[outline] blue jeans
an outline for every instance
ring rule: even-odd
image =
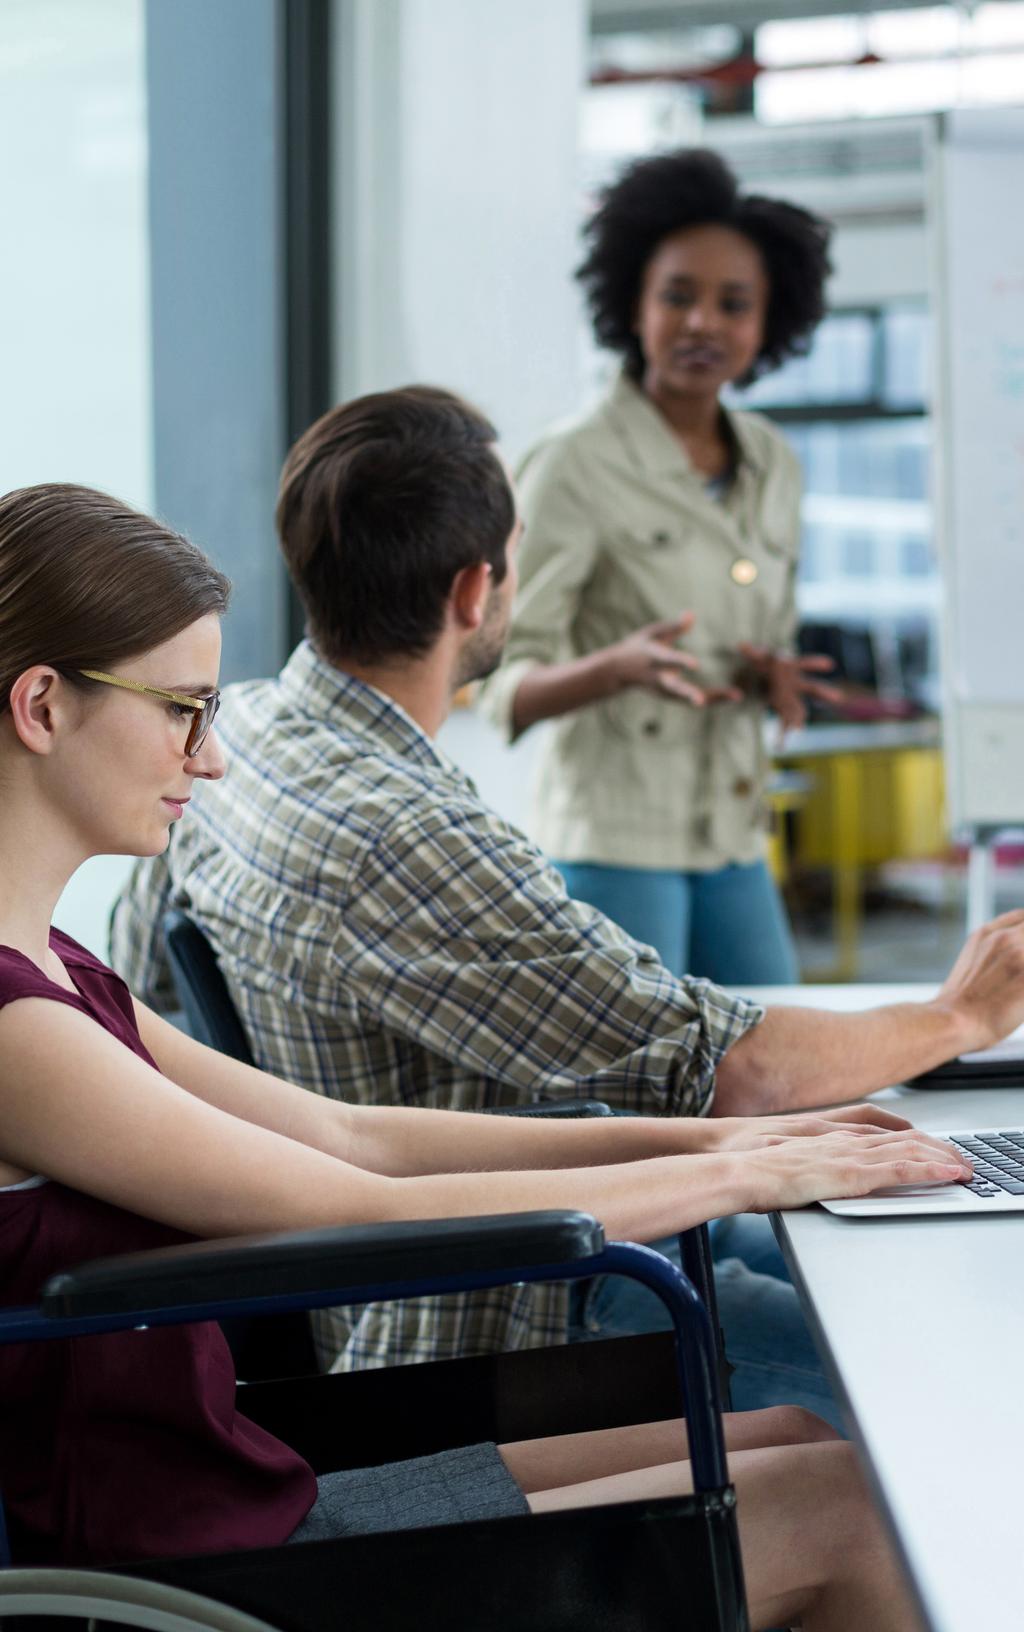
[[[767,1220],[759,1215],[739,1215],[710,1225],[719,1317],[725,1338],[726,1355],[735,1369],[731,1381],[733,1407],[739,1411],[786,1404],[806,1407],[843,1431],[839,1410],[822,1368]],[[666,1329],[669,1323],[661,1300],[642,1284],[616,1275],[596,1278],[576,1304],[573,1339],[607,1338]],[[678,1238],[652,1244],[674,1263],[679,1264]]]
[[[678,976],[689,973],[726,985],[795,984],[800,976],[786,913],[777,888],[765,863],[733,864],[711,872],[661,870],[598,864],[556,862],[571,896],[596,907],[639,941],[654,947],[668,970]]]

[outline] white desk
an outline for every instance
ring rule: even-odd
[[[1019,1563],[1024,1552],[1024,1214],[965,1219],[850,1220],[814,1208],[777,1215],[776,1230],[833,1380],[934,1632],[1015,1632],[1024,1625]],[[922,1127],[938,1130],[981,1126],[1024,1127],[1024,1087],[1017,1089],[941,1091],[890,1090],[885,1096]],[[930,996],[935,987],[856,987],[749,990],[758,997],[844,1010]]]
[[[938,747],[941,743],[941,723],[935,716],[906,721],[840,722],[832,724],[813,724],[787,732],[781,751],[777,744],[778,727],[775,721],[767,722],[765,740],[769,753],[784,757],[814,758],[820,755],[911,748]]]

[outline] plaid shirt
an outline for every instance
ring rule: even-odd
[[[594,1097],[625,1111],[693,1115],[708,1110],[717,1060],[763,1013],[701,979],[674,980],[654,956],[593,909],[569,899],[559,875],[530,842],[483,805],[471,782],[391,699],[322,661],[304,641],[277,679],[228,687],[217,725],[230,766],[224,781],[196,785],[196,796],[163,855],[138,864],[114,914],[111,958],[136,993],[159,1010],[176,1006],[158,925],[170,901],[185,906],[211,940],[260,1067],[315,1091],[346,1100],[470,1109],[559,1098]],[[566,1341],[568,1288],[561,1283],[323,1312],[316,1332],[322,1358],[343,1368],[392,1364]]]

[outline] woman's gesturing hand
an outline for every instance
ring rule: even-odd
[[[949,1143],[918,1132],[872,1132],[841,1130],[827,1133],[815,1138],[799,1137],[786,1138],[770,1148],[747,1152],[742,1158],[751,1189],[745,1210],[761,1211],[802,1206],[814,1201],[866,1195],[878,1189],[906,1185],[926,1185],[969,1181],[973,1168]]]
[[[686,612],[675,618],[656,622],[641,627],[622,640],[604,649],[603,665],[612,693],[633,686],[641,686],[656,692],[665,693],[697,707],[711,701],[741,700],[741,693],[735,688],[702,688],[685,677],[699,668],[698,660],[690,654],[679,650],[675,643],[691,629],[695,620],[693,612]]]

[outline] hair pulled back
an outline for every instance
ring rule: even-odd
[[[83,667],[108,670],[163,643],[204,615],[225,612],[230,583],[191,542],[153,519],[100,492],[72,484],[43,484],[13,491],[0,498],[0,713],[8,708],[11,688],[20,673],[39,663],[53,666],[71,683],[88,690],[94,685],[76,672]]]
[[[747,385],[791,356],[806,353],[814,330],[824,314],[824,284],[831,269],[828,254],[831,225],[806,210],[783,201],[740,192],[737,177],[721,157],[708,149],[685,149],[635,161],[603,192],[599,206],[584,229],[589,252],[576,274],[585,291],[597,340],[604,346],[623,355],[626,373],[636,381],[642,377],[645,360],[634,328],[644,272],[658,245],[667,237],[687,228],[713,224],[727,226],[748,239],[760,251],[768,279],[769,293],[763,344],[749,372],[736,384]]]

